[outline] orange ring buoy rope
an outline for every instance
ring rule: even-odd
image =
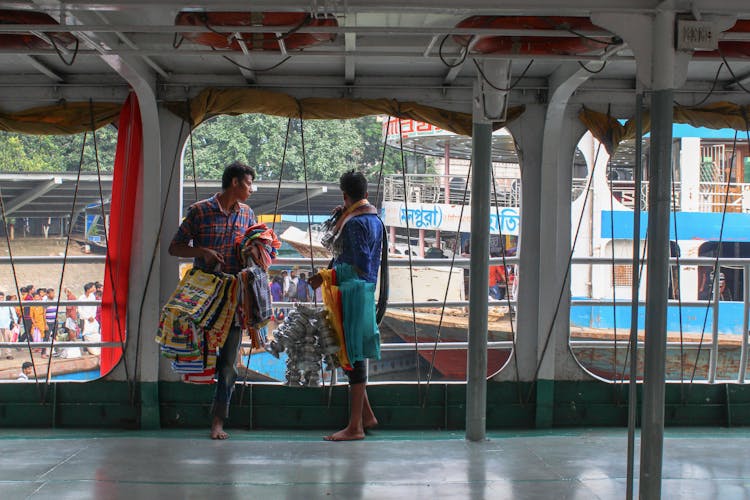
[[[491,36],[481,37],[473,46],[471,50],[478,53],[536,55],[548,54],[555,55],[579,55],[599,51],[602,47],[620,42],[582,35],[580,31],[599,31],[603,29],[593,24],[587,17],[535,16],[472,16],[455,25],[460,28],[494,29],[567,31],[571,36],[560,37],[528,36]],[[454,35],[453,38],[459,45],[468,46],[473,36],[468,35]]]
[[[66,46],[71,44],[77,42],[77,38],[71,34],[66,32],[45,31],[43,33],[47,36],[52,43],[49,43],[42,38],[30,33],[4,33],[0,34],[0,48],[7,49],[47,49],[53,46],[59,53],[59,46]],[[33,11],[9,10],[0,10],[0,24],[9,25],[17,24],[30,25],[49,25],[53,27],[60,24],[55,19],[45,13]]]
[[[211,28],[225,26],[295,26],[279,37],[271,30],[266,33],[248,33],[239,35],[248,50],[280,51],[282,40],[286,49],[295,50],[335,39],[336,33],[298,33],[299,28],[310,26],[339,26],[335,18],[315,18],[304,12],[198,12],[185,11],[179,13],[174,21],[176,26],[204,26],[210,31],[206,33],[182,33],[181,36],[196,43],[209,46],[215,49],[242,50],[236,34],[221,32]]]

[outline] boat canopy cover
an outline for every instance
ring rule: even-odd
[[[472,114],[445,110],[412,102],[401,102],[391,99],[304,98],[299,99],[283,93],[256,89],[224,89],[210,88],[202,91],[190,101],[190,124],[196,126],[207,119],[220,114],[235,115],[246,113],[260,113],[291,118],[314,119],[349,119],[372,115],[388,115],[400,118],[408,118],[428,123],[458,134],[472,136]],[[509,108],[505,122],[494,122],[493,128],[500,129],[523,113],[525,106],[517,106]],[[173,112],[185,118],[187,107],[186,102],[171,102],[166,105]]]
[[[37,135],[61,135],[76,134],[91,130],[92,116],[92,106],[93,108],[93,121],[97,129],[117,121],[124,103],[117,103],[101,102],[92,104],[88,102],[67,102],[63,101],[55,105],[32,108],[27,110],[11,113],[4,113],[0,110],[0,131],[12,132]]]
[[[740,105],[729,102],[717,102],[697,107],[686,107],[674,105],[673,119],[674,123],[688,124],[695,127],[704,127],[712,129],[720,129],[729,128],[741,131],[749,130],[750,105]],[[626,140],[634,139],[636,135],[635,122],[633,117],[623,124],[615,117],[584,107],[579,111],[579,118],[586,127],[605,147],[610,155],[614,153],[620,143]],[[642,120],[644,134],[650,130],[650,114],[648,110],[644,110]]]

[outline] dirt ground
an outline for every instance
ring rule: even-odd
[[[63,263],[50,264],[15,264],[15,270],[19,288],[31,284],[38,288],[54,288],[57,292],[63,270]],[[17,238],[10,242],[13,256],[64,256],[66,240],[62,238]],[[63,289],[68,286],[78,296],[83,293],[83,285],[88,282],[104,281],[104,261],[100,263],[75,264],[67,263],[64,270]],[[7,263],[0,263],[0,290],[8,294],[15,294],[16,286],[11,265]],[[68,250],[68,256],[85,255],[82,245],[76,241],[71,240]],[[0,256],[9,256],[7,241],[3,238],[0,245]]]

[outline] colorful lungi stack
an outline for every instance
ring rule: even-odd
[[[158,334],[156,340],[160,345],[162,355],[172,360],[172,369],[182,374],[184,381],[198,383],[212,383],[215,370],[217,351],[223,344],[233,323],[239,295],[238,280],[232,275],[215,275],[196,269],[187,272],[161,312]]]
[[[276,258],[277,250],[281,245],[273,230],[262,223],[249,227],[243,236],[236,241],[238,250],[245,267],[237,276],[240,283],[241,297],[239,315],[242,327],[251,332],[252,348],[262,347],[260,336],[253,334],[267,324],[273,314],[268,275],[267,271],[272,262]]]
[[[246,267],[250,267],[253,263],[259,266],[266,272],[277,255],[277,250],[281,245],[273,230],[269,228],[263,222],[249,227],[243,236],[236,241],[241,258]]]

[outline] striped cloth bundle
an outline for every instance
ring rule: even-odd
[[[175,372],[183,374],[183,381],[197,383],[212,383],[216,365],[217,351],[223,344],[232,325],[239,298],[240,291],[236,277],[224,274],[211,274],[198,269],[193,269],[185,274],[174,292],[161,311],[158,334],[156,338],[163,356],[172,360],[172,368]]]

